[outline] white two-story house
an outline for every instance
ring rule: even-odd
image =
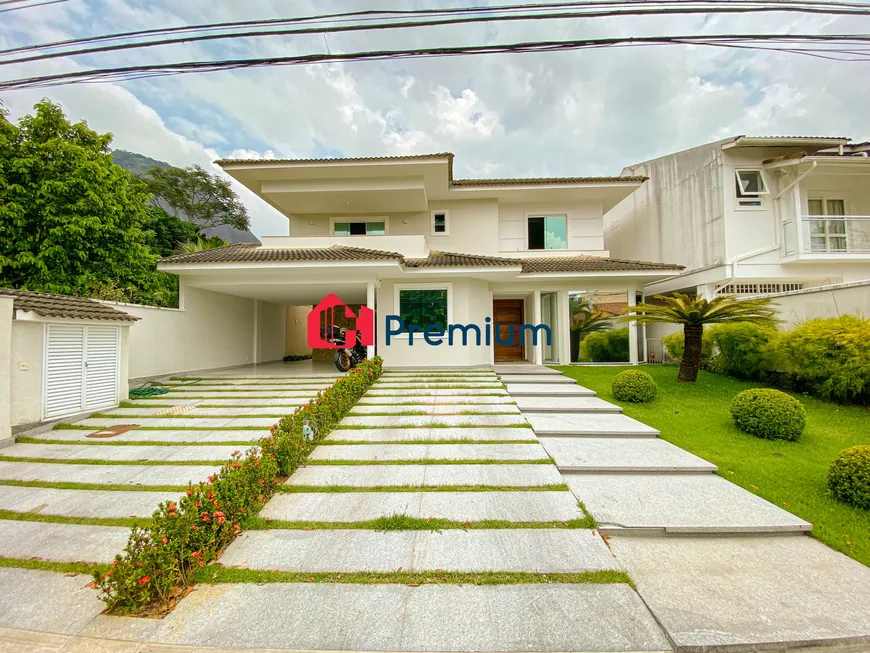
[[[218,305],[227,295],[252,300],[254,316],[242,316],[257,334],[254,361],[271,359],[278,350],[299,353],[306,351],[305,315],[332,292],[350,307],[367,306],[374,311],[376,340],[369,353],[381,355],[391,366],[470,366],[512,361],[571,363],[583,358],[577,340],[577,321],[590,311],[610,315],[615,345],[605,359],[637,362],[642,345],[637,329],[618,320],[641,296],[645,285],[680,273],[680,265],[612,258],[604,243],[603,215],[642,186],[644,176],[468,180],[454,179],[452,153],[430,155],[318,160],[220,160],[223,169],[287,217],[288,235],[262,238],[262,244],[244,244],[163,259],[158,268],[180,276],[182,303],[190,310],[191,302]],[[230,310],[212,310],[212,319],[227,320],[227,330],[240,317]],[[431,329],[429,341],[409,324]],[[520,329],[521,325],[546,325],[546,330]]]
[[[645,295],[665,294],[676,291],[702,294],[709,298],[722,294],[745,296],[779,294],[870,280],[870,143],[850,144],[847,138],[737,136],[627,167],[621,173],[628,177],[643,176],[649,179],[605,215],[605,243],[614,256],[680,263],[686,268],[677,276],[647,283]]]

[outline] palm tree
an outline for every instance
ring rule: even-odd
[[[721,296],[709,301],[701,297],[673,293],[673,296],[655,295],[654,299],[661,300],[661,304],[639,304],[633,308],[633,313],[621,319],[628,321],[635,321],[640,324],[666,323],[683,325],[684,333],[684,351],[681,359],[678,377],[678,381],[694,383],[701,367],[703,327],[707,324],[746,322],[764,326],[772,326],[778,321],[775,317],[776,313],[772,300],[768,298],[741,300],[731,296]]]
[[[579,362],[579,344],[590,333],[608,330],[610,321],[613,316],[607,313],[584,308],[572,316],[570,325],[571,341],[571,356],[572,362]]]
[[[229,244],[217,237],[205,237],[198,235],[195,239],[190,241],[179,243],[176,249],[176,254],[189,254],[222,247]]]

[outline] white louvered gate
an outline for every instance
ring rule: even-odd
[[[85,326],[62,324],[48,324],[46,330],[44,391],[45,399],[44,418],[53,418],[113,405],[117,402],[119,379],[119,355],[120,334],[118,326]]]

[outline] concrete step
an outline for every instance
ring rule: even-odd
[[[536,440],[532,429],[491,427],[469,428],[412,428],[368,429],[338,429],[331,432],[327,439],[331,441],[364,441],[369,442],[400,441],[412,443],[418,440]]]
[[[475,572],[498,571],[515,571],[537,573],[568,573],[619,568],[603,540],[590,529],[526,529],[415,531],[378,532],[363,530],[279,530],[249,531],[241,535],[228,547],[221,560],[223,566],[285,571],[318,572],[394,572],[399,569],[409,572],[433,570]]]
[[[399,514],[426,519],[445,519],[459,521],[505,520],[515,522],[558,522],[581,519],[585,516],[573,494],[567,491],[530,492],[526,491],[500,492],[370,492],[281,494],[272,498],[258,515],[270,520],[341,522],[366,521]]]
[[[496,364],[493,369],[498,375],[542,375],[561,376],[560,371],[544,366],[525,364],[516,365],[504,364]]]
[[[36,487],[24,487],[4,486],[0,491],[0,509],[18,512],[69,517],[116,518],[138,517],[150,518],[160,502],[179,499],[179,492],[72,490],[53,489]]]
[[[575,384],[553,383],[510,383],[506,385],[508,393],[515,398],[525,396],[579,396],[594,397],[596,392]]]
[[[523,384],[556,384],[577,385],[574,379],[560,375],[546,374],[502,374],[500,377],[501,381],[506,384],[516,383]]]
[[[233,442],[248,442],[250,445],[236,445],[237,448],[243,449],[254,444],[268,432],[258,430],[171,430],[149,430],[133,429],[109,438],[89,438],[88,434],[97,433],[97,430],[90,431],[75,429],[60,429],[29,436],[39,440],[61,440],[91,444],[106,443],[108,447],[113,443],[119,443],[135,441],[156,442],[164,442],[176,445],[180,443]]]
[[[526,423],[521,415],[442,415],[420,416],[348,416],[342,419],[340,425],[346,427],[361,426],[371,428],[379,427],[383,428],[398,427],[429,427],[434,428],[443,426],[454,427],[503,427]]]
[[[175,428],[180,430],[192,428],[211,428],[211,429],[260,427],[266,430],[278,421],[278,417],[259,418],[231,417],[220,418],[212,417],[123,417],[115,418],[93,417],[82,420],[75,424],[82,426],[104,427],[131,424],[148,427],[157,427],[163,429]]]
[[[657,438],[642,438],[626,437],[622,438],[568,437],[548,437],[541,440],[543,446],[553,458],[560,471],[627,473],[661,473],[676,472],[689,473],[712,472],[716,470],[716,466],[665,441]]]
[[[230,445],[177,446],[169,447],[157,445],[129,446],[60,444],[31,444],[15,444],[0,450],[4,456],[72,460],[103,460],[121,463],[125,461],[213,461],[222,463],[231,457],[234,451],[240,450],[240,446]],[[75,476],[75,470],[69,470],[68,475]]]
[[[136,486],[158,486],[163,485],[184,486],[190,483],[205,482],[209,476],[219,470],[220,465],[165,465],[155,466],[133,465],[101,465],[78,464],[73,466],[59,463],[32,463],[0,461],[0,480],[39,481],[54,483],[72,482],[92,484],[121,484],[130,485],[132,490]],[[4,485],[0,491],[6,490]]]
[[[506,464],[390,465],[325,466],[307,466],[299,469],[287,480],[287,485],[372,487],[389,486],[422,486],[426,487],[464,485],[506,486],[527,486],[557,485],[565,482],[553,464]]]
[[[513,405],[513,400],[506,394],[495,396],[476,396],[467,397],[436,395],[422,395],[408,399],[392,396],[380,397],[367,394],[358,401],[357,406],[393,406],[397,408],[413,409],[419,407],[434,405],[457,405],[463,407]]]
[[[112,562],[116,554],[122,551],[127,542],[130,532],[128,527],[91,526],[70,524],[0,520],[0,557],[43,560],[57,562],[89,562],[106,564]]]
[[[396,388],[385,386],[374,387],[366,393],[365,397],[381,397],[385,396],[396,397],[402,397],[406,400],[410,400],[419,397],[466,397],[471,398],[479,395],[484,396],[499,396],[508,397],[508,391],[500,387],[496,388],[446,389],[433,389],[417,388],[413,389],[401,388]]]
[[[431,444],[427,445],[411,444],[390,445],[374,444],[327,446],[317,447],[308,458],[313,461],[403,461],[426,460],[536,460],[545,459],[549,456],[540,444]]]
[[[566,481],[574,494],[596,518],[600,530],[610,535],[632,534],[637,532],[693,534],[778,533],[810,530],[812,525],[769,502],[718,476],[711,474],[572,474],[565,474]]]
[[[588,414],[574,413],[555,414],[551,413],[536,413],[524,411],[523,415],[532,426],[539,437],[550,436],[562,437],[571,436],[622,436],[655,437],[659,435],[659,431],[639,421],[622,414],[592,413]]]
[[[622,409],[620,406],[607,402],[596,397],[576,396],[520,396],[516,398],[516,406],[523,412],[546,413],[550,412],[562,414],[573,413],[621,413]]]

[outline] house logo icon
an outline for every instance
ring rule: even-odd
[[[307,336],[308,346],[314,349],[340,349],[354,346],[358,332],[362,346],[374,345],[374,310],[362,305],[357,316],[336,294],[329,294],[309,312],[307,323]],[[340,329],[335,323],[335,318],[342,315],[343,310],[343,317],[351,321],[344,338],[340,338]]]

